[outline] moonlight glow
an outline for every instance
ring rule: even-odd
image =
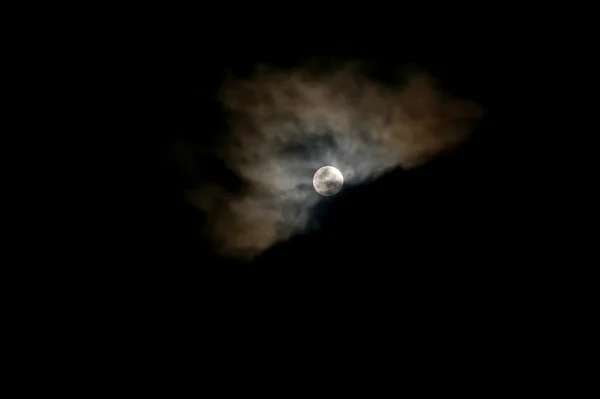
[[[317,170],[313,178],[313,184],[316,191],[320,194],[324,196],[331,196],[337,194],[341,190],[343,183],[343,176],[341,172],[336,168],[332,166],[324,166]]]
[[[276,244],[319,224],[322,216],[317,209],[324,196],[340,195],[344,185],[356,187],[374,181],[387,172],[400,168],[406,170],[420,166],[458,145],[467,137],[474,123],[484,115],[480,106],[439,90],[437,79],[413,67],[389,76],[398,84],[387,84],[370,78],[369,68],[363,70],[357,65],[336,65],[320,70],[315,65],[277,70],[263,65],[246,77],[225,79],[218,95],[227,119],[227,134],[215,142],[218,158],[238,179],[240,190],[232,190],[231,179],[205,181],[193,158],[194,154],[204,154],[203,148],[181,148],[181,165],[192,179],[205,182],[189,193],[189,200],[207,216],[206,228],[216,252],[226,257],[251,259]],[[335,172],[329,178],[321,174],[321,167],[326,167]]]

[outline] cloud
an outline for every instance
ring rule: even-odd
[[[302,231],[310,220],[312,207],[323,198],[316,193],[312,185],[313,173],[322,166],[333,165],[343,173],[345,185],[356,185],[374,178],[395,167],[411,168],[422,164],[443,152],[454,147],[466,138],[474,122],[482,116],[481,108],[468,100],[452,98],[438,89],[433,78],[422,72],[407,72],[396,86],[388,86],[369,79],[356,67],[348,66],[337,70],[317,71],[308,67],[291,70],[258,69],[251,78],[230,80],[222,87],[221,100],[230,117],[228,134],[218,149],[219,155],[243,181],[245,189],[235,195],[216,185],[200,187],[190,195],[190,200],[208,215],[208,231],[218,251],[225,256],[240,258],[252,258],[274,244]]]

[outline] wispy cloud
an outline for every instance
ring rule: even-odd
[[[434,79],[426,74],[413,72],[402,77],[400,85],[389,86],[370,80],[355,67],[350,66],[334,71],[315,71],[308,68],[285,70],[260,69],[251,78],[228,81],[223,87],[220,100],[230,116],[230,132],[218,151],[229,168],[241,177],[248,188],[236,196],[217,186],[201,187],[190,196],[191,201],[208,214],[208,229],[217,249],[226,256],[248,258],[255,256],[275,243],[303,230],[309,220],[312,207],[323,198],[314,191],[312,184],[313,173],[323,165],[333,165],[343,173],[345,184],[355,185],[374,178],[395,167],[411,168],[422,164],[444,151],[454,147],[466,138],[473,123],[482,116],[482,108],[469,101],[450,97],[436,88]]]

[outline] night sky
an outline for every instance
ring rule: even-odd
[[[533,222],[523,217],[532,206],[524,193],[528,186],[526,158],[519,146],[529,127],[518,121],[527,96],[523,76],[530,72],[515,50],[496,35],[478,36],[468,26],[459,32],[424,35],[409,27],[367,33],[324,25],[305,31],[281,27],[213,37],[208,29],[180,26],[154,36],[149,51],[152,64],[146,96],[151,124],[147,136],[153,145],[151,165],[147,168],[152,184],[144,194],[153,204],[147,216],[148,236],[142,247],[148,261],[138,268],[142,280],[156,302],[177,308],[176,313],[193,308],[190,303],[230,303],[250,311],[256,307],[303,306],[308,303],[317,308],[319,303],[348,310],[369,303],[424,303],[437,301],[441,307],[465,303],[471,308],[497,306],[526,285],[533,274],[516,261],[528,245],[528,233]],[[229,79],[249,78],[259,65],[286,71],[311,63],[334,69],[358,60],[369,79],[391,88],[399,70],[423,70],[437,79],[444,94],[472,101],[483,110],[482,117],[473,125],[467,138],[457,147],[415,168],[393,167],[369,182],[345,186],[338,195],[321,199],[312,209],[306,228],[265,250],[250,260],[232,258],[218,252],[206,226],[211,217],[189,201],[189,193],[201,187],[223,187],[230,193],[244,193],[244,181],[223,160],[217,149],[229,133],[231,117],[219,102],[219,92]],[[307,173],[307,185],[312,183],[312,173]]]

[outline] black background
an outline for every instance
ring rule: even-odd
[[[141,95],[144,144],[151,144],[141,171],[148,183],[138,194],[143,233],[135,238],[138,252],[133,271],[124,277],[146,311],[181,321],[187,313],[251,315],[273,311],[283,314],[300,310],[319,315],[379,314],[394,311],[418,312],[423,309],[473,315],[518,303],[531,294],[540,274],[533,235],[540,227],[540,218],[531,183],[538,167],[527,147],[534,129],[536,77],[548,62],[539,45],[535,55],[531,50],[538,37],[518,35],[513,31],[468,22],[413,24],[382,23],[383,29],[359,28],[356,23],[325,20],[308,25],[272,22],[226,22],[215,31],[213,25],[171,22],[138,32],[131,48],[134,53],[141,51],[145,61],[132,74],[145,80],[135,94]],[[260,63],[289,68],[315,59],[342,63],[350,59],[366,62],[375,78],[384,81],[397,69],[408,64],[424,68],[440,78],[444,89],[458,96],[474,100],[485,108],[486,115],[467,142],[457,150],[413,171],[392,170],[374,183],[343,192],[329,200],[319,231],[299,236],[270,249],[249,265],[215,256],[209,240],[202,238],[204,215],[184,201],[184,193],[201,179],[237,184],[212,153],[215,141],[226,128],[215,94],[227,73],[245,77]],[[189,176],[178,166],[171,147],[183,137],[193,149],[200,175]]]

